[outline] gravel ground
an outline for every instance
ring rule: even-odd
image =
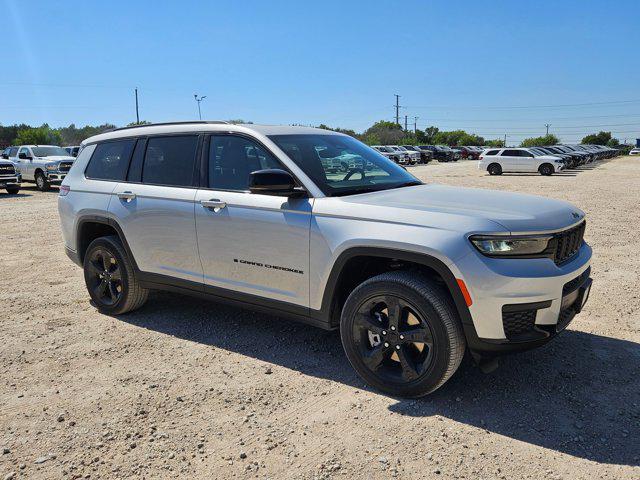
[[[640,242],[640,159],[624,157],[551,177],[512,174],[493,178],[476,170],[474,161],[413,167],[412,171],[424,180],[456,185],[526,192],[569,200],[588,213],[587,239],[594,248],[593,270],[594,286],[589,303],[565,333],[544,348],[502,359],[500,368],[487,376],[469,361],[440,391],[420,401],[395,399],[368,389],[348,365],[337,334],[267,316],[173,294],[153,293],[147,305],[138,312],[117,318],[100,315],[88,302],[81,271],[64,256],[54,192],[43,194],[28,186],[17,196],[1,196],[0,303],[0,478],[392,478],[640,478]]]

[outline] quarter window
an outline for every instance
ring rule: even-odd
[[[142,173],[142,182],[149,184],[189,187],[193,186],[194,170],[198,140],[198,136],[185,136],[152,137],[148,139]]]
[[[244,191],[249,190],[249,175],[256,170],[282,168],[279,161],[269,152],[255,142],[242,137],[230,135],[212,135],[209,150],[209,187],[214,189],[227,190],[237,190]]]
[[[112,180],[119,181],[124,179],[135,140],[130,140],[109,142],[98,144],[95,149],[85,172],[87,178],[103,180]]]
[[[499,150],[491,150],[486,153],[485,152],[485,156],[494,156],[498,154]]]

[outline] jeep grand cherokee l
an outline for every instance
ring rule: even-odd
[[[389,394],[412,397],[426,395],[444,384],[459,366],[466,349],[481,363],[501,353],[540,346],[564,329],[585,304],[590,288],[590,247],[583,241],[585,214],[568,203],[537,196],[424,183],[376,151],[349,136],[327,130],[285,126],[234,125],[223,122],[192,122],[125,128],[88,138],[61,187],[58,198],[63,237],[68,256],[83,269],[87,290],[96,308],[110,315],[121,315],[143,306],[151,289],[165,289],[207,297],[291,317],[325,329],[338,329],[349,362],[367,383]],[[326,171],[319,151],[326,157],[351,156],[353,163],[346,172]]]

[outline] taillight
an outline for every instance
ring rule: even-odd
[[[61,185],[59,188],[59,196],[66,196],[70,191],[70,187],[66,185]]]

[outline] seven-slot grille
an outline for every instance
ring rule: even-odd
[[[554,236],[555,244],[554,262],[557,264],[563,263],[577,253],[582,243],[586,225],[584,221],[582,223],[572,228],[559,233]]]
[[[68,172],[70,169],[73,163],[74,162],[60,162],[59,167],[59,171],[62,172]]]
[[[7,175],[15,175],[15,167],[12,165],[0,165],[0,175],[4,176]]]

